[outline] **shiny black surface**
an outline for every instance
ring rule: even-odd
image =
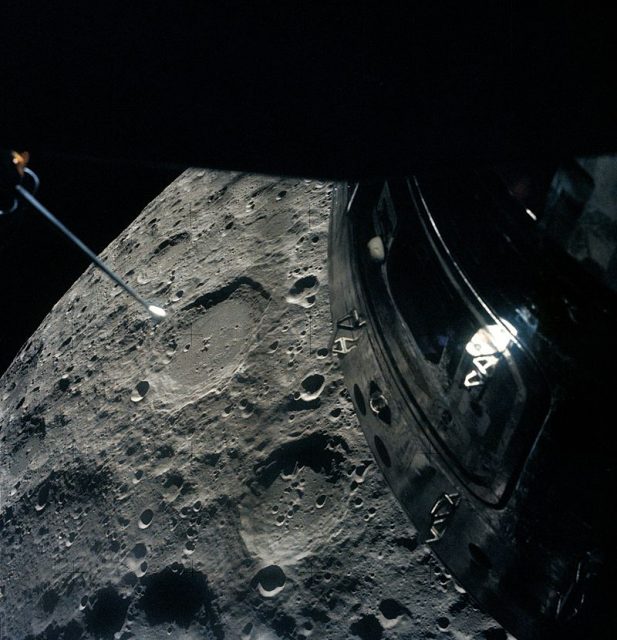
[[[613,566],[615,455],[610,416],[614,380],[616,309],[613,291],[571,258],[538,219],[534,220],[495,176],[445,171],[387,183],[359,184],[350,206],[351,189],[342,188],[333,220],[330,253],[335,337],[353,337],[352,349],[340,359],[363,429],[390,486],[424,538],[478,602],[519,638],[608,638],[615,622],[610,609],[610,577]],[[353,308],[367,323],[350,334],[337,321]],[[366,243],[377,235],[383,240],[385,260],[370,256]],[[387,406],[388,420],[365,405],[376,399]]]
[[[515,314],[502,315],[479,296],[455,262],[432,219],[423,219],[409,211],[399,209],[397,229],[385,267],[385,273],[394,301],[404,320],[417,347],[410,357],[420,368],[431,390],[430,395],[420,397],[408,390],[416,398],[424,420],[447,450],[452,463],[458,466],[470,487],[484,500],[497,505],[506,499],[532,443],[550,410],[551,394],[543,375],[521,341],[520,333],[532,331],[529,320],[520,322]],[[419,206],[422,197],[415,182],[411,187],[415,208]]]

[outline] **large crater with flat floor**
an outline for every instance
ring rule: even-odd
[[[166,340],[176,345],[166,373],[178,383],[184,386],[197,386],[209,389],[217,388],[228,380],[241,363],[254,338],[270,296],[256,282],[238,281],[223,289],[203,296],[183,310],[181,319],[174,331],[167,331]]]

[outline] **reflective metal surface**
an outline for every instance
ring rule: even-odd
[[[613,563],[615,448],[610,418],[615,379],[617,300],[610,288],[552,239],[541,207],[518,200],[494,174],[442,172],[388,182],[340,186],[331,225],[330,244],[330,277],[335,347],[363,430],[390,487],[423,537],[472,596],[520,640],[546,638],[608,638],[614,626],[609,594]]]

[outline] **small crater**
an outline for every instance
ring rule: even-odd
[[[398,546],[405,548],[410,551],[414,551],[418,546],[417,539],[414,537],[411,538],[407,537],[399,537],[394,540],[394,543]]]
[[[287,406],[287,412],[297,412],[317,409],[317,408],[321,406],[321,402],[318,397],[312,400],[308,401],[298,397],[297,398],[292,396],[289,400]]]
[[[140,516],[139,520],[138,525],[140,529],[144,529],[148,528],[151,524],[153,519],[153,511],[150,509],[145,509]]]
[[[45,482],[40,488],[38,493],[37,500],[35,507],[35,511],[42,511],[45,507],[47,503],[49,498],[50,488],[50,482]]]
[[[284,613],[280,613],[275,617],[274,617],[271,623],[273,631],[276,633],[276,638],[297,638],[295,631],[296,629],[296,620],[291,616]]]
[[[201,457],[202,462],[209,466],[215,466],[218,462],[221,456],[220,452],[210,452],[208,453],[204,453]]]
[[[58,594],[52,589],[44,593],[41,599],[41,606],[46,614],[51,614],[54,610],[59,600]]]
[[[168,444],[162,444],[157,448],[155,452],[155,458],[160,459],[172,458],[174,454],[174,451],[172,446]]]
[[[147,551],[147,546],[143,543],[138,543],[132,548],[131,554],[136,560],[140,560],[146,557]]]
[[[164,624],[175,624],[186,629],[195,621],[209,629],[211,635],[206,632],[204,637],[213,637],[217,640],[223,640],[224,634],[218,613],[214,607],[215,598],[204,575],[195,569],[187,569],[179,563],[174,563],[161,571],[141,579],[145,592],[136,606],[144,612],[149,623],[153,625]]]
[[[120,631],[125,621],[129,605],[129,599],[121,597],[113,587],[109,586],[97,592],[93,600],[91,597],[91,607],[85,610],[85,618],[87,630],[97,639],[108,640],[112,640],[115,634]]]
[[[449,626],[450,622],[448,618],[444,616],[437,618],[437,624],[438,628],[442,631],[445,631]]]
[[[297,280],[289,290],[286,300],[290,303],[299,305],[306,308],[310,307],[315,301],[315,295],[319,287],[319,282],[316,276],[312,275],[308,275]]]
[[[449,606],[448,611],[451,615],[455,617],[465,610],[469,604],[466,598],[463,597],[453,603]]]
[[[282,591],[285,585],[286,577],[282,569],[276,565],[270,565],[263,568],[256,574],[251,583],[253,587],[256,587],[262,596],[268,598],[272,598]]]
[[[324,387],[325,379],[323,375],[317,374],[311,374],[304,379],[301,384],[303,390],[300,396],[301,399],[305,401],[312,401],[319,397]]]
[[[190,234],[185,231],[174,235],[160,243],[156,248],[152,254],[156,255],[160,253],[170,247],[177,245],[190,239]]]
[[[366,615],[350,626],[350,632],[355,636],[361,638],[361,640],[380,640],[383,636],[383,629],[377,618],[373,615]]]
[[[384,629],[392,629],[398,624],[402,616],[405,615],[412,619],[411,611],[393,599],[384,599],[379,606],[379,613],[378,618],[381,624]]]
[[[150,388],[149,382],[144,380],[139,382],[136,386],[132,393],[131,398],[132,402],[139,402],[143,400],[147,394]]]

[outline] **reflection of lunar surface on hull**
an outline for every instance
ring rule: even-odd
[[[326,639],[433,638],[446,629],[455,638],[506,638],[505,633],[481,614],[424,547],[416,545],[414,532],[383,482],[360,432],[337,365],[327,348],[330,335],[325,249],[332,185],[318,182],[192,170],[179,177],[102,255],[146,297],[167,309],[168,316],[155,324],[95,270],[89,268],[54,308],[0,381],[1,488],[0,637],[16,639],[145,638],[315,638]]]

